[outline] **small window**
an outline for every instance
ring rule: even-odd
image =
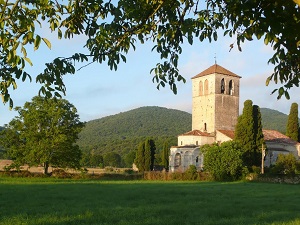
[[[230,80],[229,83],[229,95],[233,95],[234,91],[234,85],[232,80]]]
[[[201,80],[199,83],[199,96],[202,96],[203,94],[203,83]]]
[[[225,92],[225,82],[224,77],[221,81],[221,94],[224,94]]]
[[[198,141],[196,141],[196,145],[198,145]]]
[[[204,131],[207,131],[207,125],[208,124],[204,123]]]
[[[181,145],[183,145],[183,141],[181,141]]]
[[[209,92],[209,86],[208,88],[209,84],[208,86],[208,81],[206,78],[204,85],[204,93],[206,96]]]

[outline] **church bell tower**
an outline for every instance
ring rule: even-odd
[[[239,95],[240,79],[241,77],[226,69],[216,64],[205,70],[192,78],[192,130],[199,130],[202,132],[213,133],[217,130],[234,130],[239,113]]]

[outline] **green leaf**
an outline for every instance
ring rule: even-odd
[[[214,41],[217,41],[217,32],[215,32],[214,31],[213,36]]]
[[[23,58],[26,60],[32,67],[33,65],[30,59],[26,57]]]
[[[62,33],[61,29],[58,29],[58,38],[61,39],[62,37]]]
[[[41,41],[41,37],[38,35],[36,35],[36,37],[34,41],[34,50],[37,50],[39,48]]]
[[[27,53],[26,49],[22,46],[21,48],[21,52],[22,52],[24,57],[28,56],[27,55]]]
[[[193,36],[191,35],[188,36],[188,41],[191,46],[193,43]]]
[[[271,80],[271,77],[268,77],[266,81],[266,86],[268,86]]]
[[[49,40],[45,38],[42,38],[42,39],[49,49],[51,49],[51,44]]]
[[[13,101],[10,97],[9,99],[9,109],[11,110],[13,107]]]
[[[288,101],[290,99],[290,95],[289,95],[288,91],[285,91],[285,96]]]

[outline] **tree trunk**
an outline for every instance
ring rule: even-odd
[[[45,162],[44,165],[44,174],[48,174],[49,163],[47,162]]]

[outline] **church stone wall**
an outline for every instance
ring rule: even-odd
[[[215,129],[218,130],[234,130],[236,125],[239,111],[239,97],[232,96],[220,94],[216,94],[216,104],[215,125]]]
[[[216,141],[214,142],[221,143],[228,141],[229,141],[233,140],[229,137],[225,135],[218,131],[216,131]]]
[[[215,99],[214,95],[215,91],[215,74],[210,74],[212,75],[208,75],[194,79],[193,80],[193,85],[192,92],[193,100],[192,123],[192,130],[196,130],[205,131],[209,133],[214,132],[215,122],[214,112],[215,108]],[[199,86],[202,82],[203,88],[203,93],[199,93],[200,88]],[[206,92],[205,90],[205,85],[207,79],[208,87]]]
[[[239,78],[227,75],[217,74],[215,79],[216,83],[215,85],[216,89],[215,94],[216,92],[215,99],[216,99],[215,104],[216,104],[215,109],[215,129],[228,130],[234,130],[236,125],[239,112]]]
[[[199,147],[171,147],[170,151],[169,162],[169,171],[172,172],[182,172],[186,171],[189,167],[191,165],[195,165],[198,171],[200,171],[203,167],[203,157],[201,156]]]
[[[214,137],[207,136],[203,136],[187,135],[182,135],[178,137],[178,146],[194,145],[199,146],[206,144],[210,144],[214,143]]]

